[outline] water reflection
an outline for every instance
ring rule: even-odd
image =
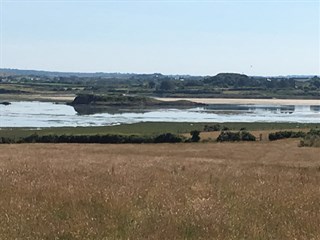
[[[76,111],[78,115],[92,115],[106,113],[113,115],[117,114],[132,113],[142,113],[153,112],[159,110],[159,108],[159,107],[132,107],[128,108],[124,107],[118,108],[120,107],[107,107],[103,106],[83,105],[75,105],[77,106],[73,106],[74,110]],[[190,107],[181,107],[180,110],[186,110],[190,109]],[[170,109],[168,108],[160,108],[161,109]]]
[[[320,113],[320,106],[315,105],[311,105],[310,108],[311,111],[316,113]]]
[[[320,106],[302,106],[258,105],[239,105],[229,104],[209,105],[205,107],[186,109],[163,109],[138,108],[134,109],[130,108],[125,109],[113,108],[81,107],[74,108],[68,105],[38,102],[14,102],[9,106],[0,105],[0,127],[51,127],[74,126],[103,126],[119,124],[142,122],[290,122],[313,123],[320,123]]]
[[[273,113],[292,114],[295,112],[309,112],[320,113],[320,106],[316,105],[280,105],[246,105],[224,104],[210,104],[205,107],[197,108],[200,111],[208,113],[227,114],[235,114],[267,112]],[[127,108],[109,107],[86,105],[76,105],[78,106],[73,106],[74,110],[80,115],[92,115],[102,113],[114,114],[133,113],[143,113],[155,111],[159,110],[159,108],[152,107],[136,108]],[[191,108],[185,107],[179,108],[181,109],[187,110]]]
[[[233,114],[251,113],[268,112],[275,113],[292,114],[295,110],[296,106],[292,105],[245,105],[225,104],[213,104],[206,107],[205,108],[206,110],[212,112],[221,113],[221,112]]]

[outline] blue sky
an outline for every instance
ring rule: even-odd
[[[44,1],[29,1],[1,0],[1,67],[8,68],[88,72],[123,72],[179,74],[214,75],[220,72],[236,72],[255,75],[320,74],[320,1],[258,1],[150,1],[74,1],[68,0]]]

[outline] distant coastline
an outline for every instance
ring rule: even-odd
[[[155,97],[155,99],[163,101],[175,101],[184,100],[197,103],[208,104],[252,104],[265,105],[263,104],[270,105],[320,105],[320,99],[279,99],[271,98],[273,99],[243,98],[183,98],[159,97]],[[0,97],[0,101],[29,101],[52,102],[58,102],[63,103],[68,102],[72,102],[76,96],[75,94],[56,95],[50,94],[44,95],[46,94],[26,94],[20,95],[12,94],[2,94]]]

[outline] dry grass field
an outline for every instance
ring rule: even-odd
[[[297,139],[271,142],[238,143],[161,144],[131,145],[32,144],[10,145],[0,145],[0,239],[49,239],[204,239],[320,239],[320,148],[299,148]]]

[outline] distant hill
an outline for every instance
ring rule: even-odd
[[[73,76],[80,77],[95,77],[116,78],[129,78],[137,74],[125,73],[105,73],[101,72],[91,73],[71,72],[62,72],[46,71],[32,70],[28,70],[12,69],[0,68],[0,74],[3,75],[14,75],[33,76],[54,77],[69,77]]]
[[[142,79],[148,77],[168,77],[178,79],[193,79],[197,80],[201,79],[206,76],[195,76],[179,74],[173,75],[164,75],[160,73],[145,74],[131,73],[113,73],[97,72],[93,73],[75,72],[62,72],[52,71],[30,70],[25,70],[4,68],[0,68],[0,76],[16,75],[21,76],[34,76],[54,78],[55,77],[83,77],[83,78],[87,77],[89,78],[93,77],[100,78],[109,78],[122,79],[137,78]],[[250,76],[257,78],[261,77],[276,78],[292,78],[305,79],[307,80],[315,76],[313,75],[289,75],[285,76]],[[248,77],[242,74],[228,73],[223,73],[215,76],[222,80],[223,77],[230,78],[238,77],[243,79]]]
[[[51,78],[58,77],[73,77],[71,76],[78,77],[89,78],[93,77],[100,78],[126,79],[133,78],[137,78],[142,79],[148,77],[155,77],[153,78],[161,77],[184,78],[186,79],[191,78],[195,79],[200,78],[202,78],[198,76],[182,75],[163,75],[159,73],[146,74],[128,73],[111,73],[97,72],[93,73],[73,72],[60,72],[52,71],[30,70],[11,69],[7,68],[0,68],[0,76],[16,75],[19,76],[30,76],[47,77]]]

